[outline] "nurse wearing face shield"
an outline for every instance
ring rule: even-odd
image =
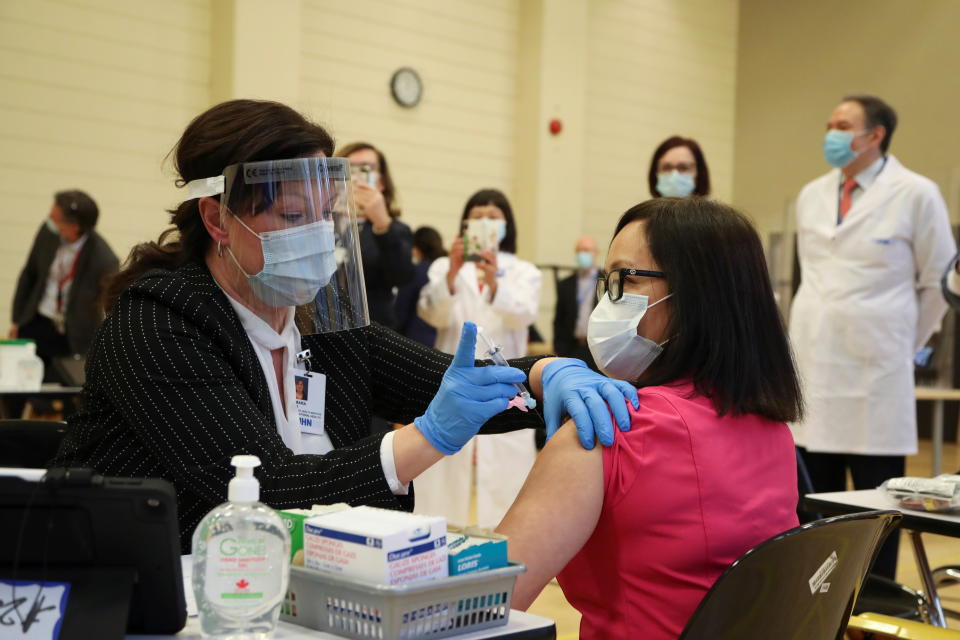
[[[567,375],[571,362],[523,357],[502,368],[473,360],[477,330],[468,322],[455,355],[440,354],[368,320],[348,160],[330,158],[335,144],[326,131],[283,104],[236,99],[213,107],[189,123],[174,152],[179,186],[186,188],[182,202],[170,211],[173,226],[156,241],[136,246],[108,290],[106,319],[90,351],[80,411],[69,419],[68,432],[52,465],[88,466],[107,476],[164,477],[176,486],[182,546],[186,549],[198,521],[225,498],[233,454],[256,454],[260,459],[261,500],[274,508],[308,507],[317,503],[343,502],[409,510],[413,507],[412,479],[443,456],[457,452],[477,431],[499,432],[541,425],[535,412],[505,411],[519,381],[550,406],[565,406],[592,440],[613,441],[610,413],[598,411],[604,400],[611,404],[619,425],[629,423],[623,398],[638,399],[605,378]],[[366,436],[371,414],[406,425],[393,433]],[[309,392],[297,392],[298,377]]]

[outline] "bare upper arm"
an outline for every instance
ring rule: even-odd
[[[589,538],[595,528],[602,507],[604,486],[602,449],[599,445],[592,450],[584,450],[579,443],[574,422],[568,421],[557,432],[540,454],[516,500],[496,530],[509,536],[508,548],[510,560],[527,564],[527,572],[519,576],[515,587],[512,607],[525,611],[544,587],[572,558]]]

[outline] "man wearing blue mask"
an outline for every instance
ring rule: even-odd
[[[553,338],[554,350],[558,355],[580,359],[587,363],[590,368],[597,370],[586,341],[588,320],[597,302],[595,291],[599,268],[599,251],[593,238],[585,235],[576,242],[575,252],[577,268],[575,272],[557,283],[557,299],[553,325],[554,333]]]
[[[804,186],[797,200],[798,255],[803,278],[791,308],[790,331],[807,402],[806,419],[792,426],[796,443],[801,449],[816,492],[845,490],[847,468],[857,489],[874,488],[887,478],[904,475],[904,456],[917,453],[913,356],[939,328],[947,306],[939,290],[941,273],[956,250],[945,203],[935,183],[907,169],[888,151],[898,118],[893,108],[874,96],[851,96],[843,99],[830,115],[823,144],[824,159],[835,169]],[[893,578],[896,562],[896,537],[892,537],[876,561],[874,572]]]
[[[19,276],[12,306],[12,324],[7,337],[35,340],[38,354],[44,363],[46,381],[71,383],[59,378],[53,366],[53,359],[74,354],[86,355],[104,315],[100,301],[105,278],[118,270],[118,259],[103,237],[95,231],[99,210],[94,200],[82,190],[66,190],[56,193],[49,215],[38,231],[26,262]]]

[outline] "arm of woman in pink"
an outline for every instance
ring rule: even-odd
[[[518,576],[513,595],[512,608],[526,610],[550,580],[558,574],[589,539],[597,524],[603,503],[604,483],[602,446],[587,450],[579,444],[576,427],[572,421],[568,421],[559,429],[540,454],[521,491],[496,531],[509,536],[508,551],[510,561],[526,563],[527,571]]]

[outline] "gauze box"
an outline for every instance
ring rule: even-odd
[[[363,506],[308,518],[304,524],[304,544],[305,566],[310,569],[332,572],[384,585],[394,585],[417,582],[447,577],[448,573],[445,518],[424,516]]]
[[[294,509],[278,510],[277,512],[290,534],[291,538],[291,564],[297,566],[304,566],[303,538],[304,522],[311,516],[352,508],[347,503],[337,503],[332,505],[314,505],[309,509]]]
[[[502,568],[508,565],[507,537],[499,534],[491,533],[481,533],[469,528],[463,532],[455,531],[448,532],[448,571],[450,576],[479,571],[485,571]]]

